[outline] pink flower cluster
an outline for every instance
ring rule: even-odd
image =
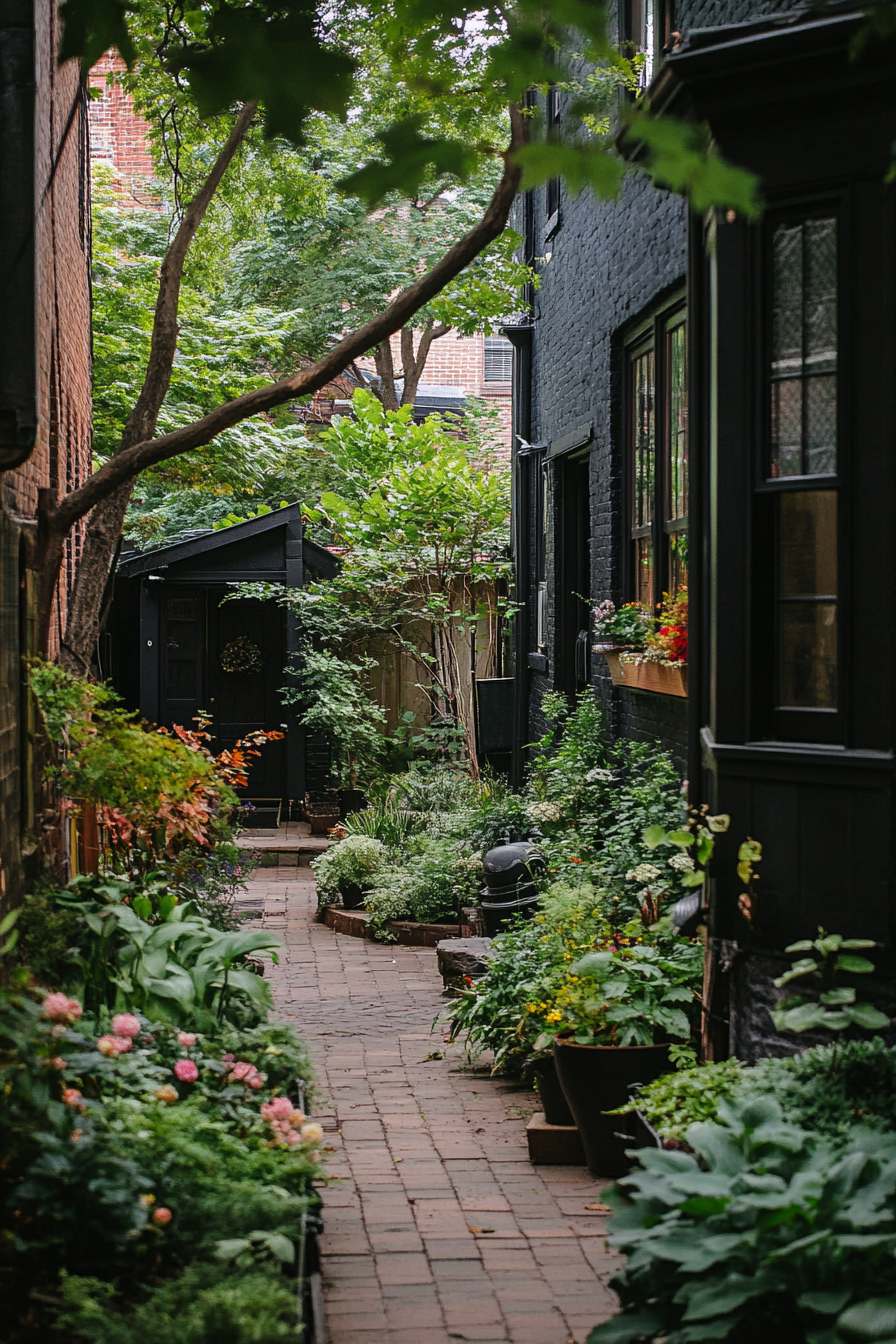
[[[305,1116],[302,1110],[294,1108],[292,1102],[286,1096],[281,1096],[262,1104],[260,1110],[262,1118],[268,1122],[274,1131],[274,1144],[292,1145],[302,1142],[302,1137],[299,1131],[305,1120]]]
[[[177,1039],[181,1046],[185,1048],[192,1047],[196,1042],[197,1038],[196,1034],[181,1031],[177,1033]]]
[[[82,1008],[78,1001],[61,992],[55,992],[47,995],[42,1004],[42,1015],[51,1021],[63,1024],[67,1024],[79,1020],[82,1015]]]
[[[63,1091],[63,1101],[69,1106],[82,1112],[86,1110],[86,1104],[83,1099],[81,1090],[72,1088],[65,1088]]]
[[[97,1050],[105,1056],[115,1058],[131,1049],[133,1041],[129,1036],[109,1035],[104,1035],[97,1040]]]
[[[198,1067],[194,1061],[186,1058],[177,1061],[174,1066],[174,1072],[179,1081],[184,1082],[194,1082],[198,1079],[199,1073]]]
[[[262,1087],[267,1075],[260,1073],[254,1064],[244,1061],[229,1062],[225,1056],[225,1062],[228,1063],[229,1069],[226,1080],[228,1083],[239,1082],[256,1090]]]
[[[115,1015],[112,1024],[112,1032],[115,1037],[133,1039],[141,1032],[141,1023],[135,1015],[128,1013]]]

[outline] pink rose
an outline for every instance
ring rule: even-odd
[[[256,1090],[260,1089],[262,1087],[265,1080],[265,1075],[258,1074],[249,1079],[249,1086]]]
[[[194,1045],[197,1039],[196,1035],[192,1033],[182,1032],[177,1032],[177,1041],[185,1048],[188,1048]]]
[[[252,1078],[257,1075],[257,1067],[250,1063],[245,1061],[238,1061],[232,1065],[229,1078],[233,1081],[242,1081],[247,1082]]]
[[[152,1214],[152,1220],[155,1225],[162,1227],[171,1222],[172,1214],[169,1208],[163,1207],[158,1207]]]
[[[260,1112],[263,1119],[270,1121],[281,1119],[289,1119],[293,1113],[293,1106],[288,1097],[279,1096],[261,1105]]]
[[[114,1035],[104,1035],[97,1040],[97,1050],[108,1057],[116,1057],[131,1049],[132,1043],[131,1038]]]
[[[63,1070],[67,1067],[67,1063],[64,1057],[58,1056],[52,1058],[49,1062],[54,1067],[59,1070]]]
[[[63,1090],[63,1101],[69,1106],[75,1109],[82,1111],[86,1110],[86,1104],[83,1100],[81,1090],[72,1088],[67,1088]]]
[[[55,992],[47,995],[42,1004],[42,1015],[52,1021],[63,1023],[74,1022],[82,1017],[82,1009],[78,1001],[61,992]]]
[[[141,1023],[135,1015],[128,1013],[115,1015],[112,1024],[112,1030],[115,1036],[130,1039],[135,1037],[141,1032]]]
[[[174,1072],[177,1078],[183,1082],[195,1082],[199,1075],[198,1067],[194,1061],[185,1058],[178,1060],[174,1067]]]

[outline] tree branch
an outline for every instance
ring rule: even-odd
[[[512,134],[508,149],[503,153],[504,171],[482,219],[427,273],[398,295],[382,312],[345,337],[322,358],[298,373],[231,400],[192,424],[120,451],[80,487],[63,498],[57,507],[55,525],[68,529],[115,489],[149,467],[211,442],[218,434],[249,417],[299,397],[313,393],[342,372],[352,361],[389,337],[453,279],[503,230],[523,172],[516,162],[516,152],[526,141],[527,122],[515,105],[510,110]]]

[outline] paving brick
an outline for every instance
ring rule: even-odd
[[[606,1187],[580,1168],[537,1171],[528,1164],[523,1111],[537,1107],[534,1095],[517,1084],[496,1083],[485,1071],[469,1072],[461,1047],[440,1042],[445,1058],[425,1061],[434,1046],[429,1026],[443,1004],[434,950],[382,946],[342,935],[313,923],[314,895],[312,882],[283,883],[278,869],[262,869],[250,879],[264,897],[285,895],[287,947],[271,983],[283,1020],[294,1021],[313,1051],[321,1098],[316,1115],[333,1127],[327,1173],[342,1179],[322,1189],[325,1229],[322,1245],[324,1292],[332,1344],[445,1344],[459,1340],[521,1344],[582,1344],[591,1327],[610,1316],[616,1303],[606,1284],[621,1262],[605,1245],[605,1221],[584,1210]],[[285,1005],[284,992],[302,996],[294,1015]]]

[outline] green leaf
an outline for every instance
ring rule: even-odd
[[[427,138],[421,134],[424,117],[415,115],[394,123],[379,134],[385,161],[369,163],[339,182],[338,187],[347,194],[360,197],[373,210],[391,193],[399,191],[411,196],[416,195],[425,179],[432,173],[438,176],[451,175],[462,181],[469,177],[479,160],[476,152],[460,140]]]
[[[15,924],[21,912],[21,907],[17,907],[9,912],[0,922],[0,938],[11,930]]]
[[[695,837],[692,832],[684,830],[670,831],[666,837],[667,841],[673,844],[686,848],[694,844]]]
[[[637,1341],[653,1339],[663,1328],[666,1322],[665,1314],[659,1310],[649,1308],[630,1312],[624,1312],[615,1316],[608,1321],[594,1328],[587,1337],[586,1344],[633,1344]]]
[[[808,1291],[801,1294],[797,1300],[797,1306],[810,1311],[825,1315],[832,1315],[842,1311],[851,1296],[851,1291],[848,1287],[840,1290],[820,1291]]]
[[[876,1297],[851,1306],[838,1318],[837,1327],[839,1331],[850,1343],[861,1344],[865,1341],[880,1341],[892,1339],[896,1334],[896,1297]]]
[[[751,863],[760,861],[762,856],[762,847],[760,843],[749,838],[740,844],[738,852],[738,860],[744,862]]]
[[[814,950],[815,944],[813,940],[808,940],[804,939],[789,945],[784,949],[786,953],[791,954],[798,952],[808,952]]]
[[[750,218],[758,217],[761,207],[758,176],[729,164],[714,150],[705,129],[677,120],[654,117],[641,106],[630,111],[631,122],[626,132],[626,139],[644,146],[647,151],[646,169],[655,182],[687,196],[694,211],[701,214],[713,206],[735,210]]]
[[[865,1002],[861,1002],[844,1008],[844,1013],[850,1022],[866,1030],[882,1030],[890,1026],[890,1018],[871,1004]]]
[[[295,1258],[295,1248],[293,1242],[283,1234],[274,1232],[265,1234],[265,1241],[272,1254],[283,1263],[291,1264]]]
[[[571,195],[576,196],[589,187],[599,199],[615,199],[618,195],[624,173],[624,165],[615,154],[611,145],[600,140],[592,139],[567,143],[556,141],[542,141],[524,146],[517,151],[516,156],[524,171],[522,188],[526,190],[538,186],[555,177],[563,178]]]
[[[706,877],[705,871],[700,870],[686,872],[682,875],[681,882],[683,886],[688,888],[700,886],[704,884]]]
[[[869,949],[879,946],[876,941],[868,939],[843,939],[840,945],[842,949],[854,950]]]
[[[857,992],[851,987],[839,987],[821,994],[818,1001],[825,1006],[831,1006],[849,1004],[854,1004]]]
[[[705,1320],[714,1317],[727,1315],[741,1307],[751,1299],[762,1295],[769,1290],[769,1281],[760,1273],[750,1277],[733,1271],[719,1283],[709,1282],[705,1284],[688,1285],[680,1291],[678,1297],[687,1302],[684,1321]]]
[[[798,1007],[784,1011],[777,1010],[772,1013],[776,1028],[780,1031],[788,1031],[799,1032],[821,1028],[825,1025],[827,1015],[822,1007],[816,1003],[807,1003]]]
[[[666,837],[666,832],[664,828],[656,823],[645,828],[642,832],[642,840],[646,848],[652,851],[665,841]]]
[[[85,75],[109,48],[115,47],[129,68],[135,60],[135,48],[128,29],[127,13],[137,9],[137,5],[119,0],[65,0],[59,10],[64,25],[58,60],[60,64],[72,58],[78,58]]]
[[[835,970],[854,974],[862,974],[874,972],[875,964],[866,958],[849,954],[841,954],[836,957]]]

